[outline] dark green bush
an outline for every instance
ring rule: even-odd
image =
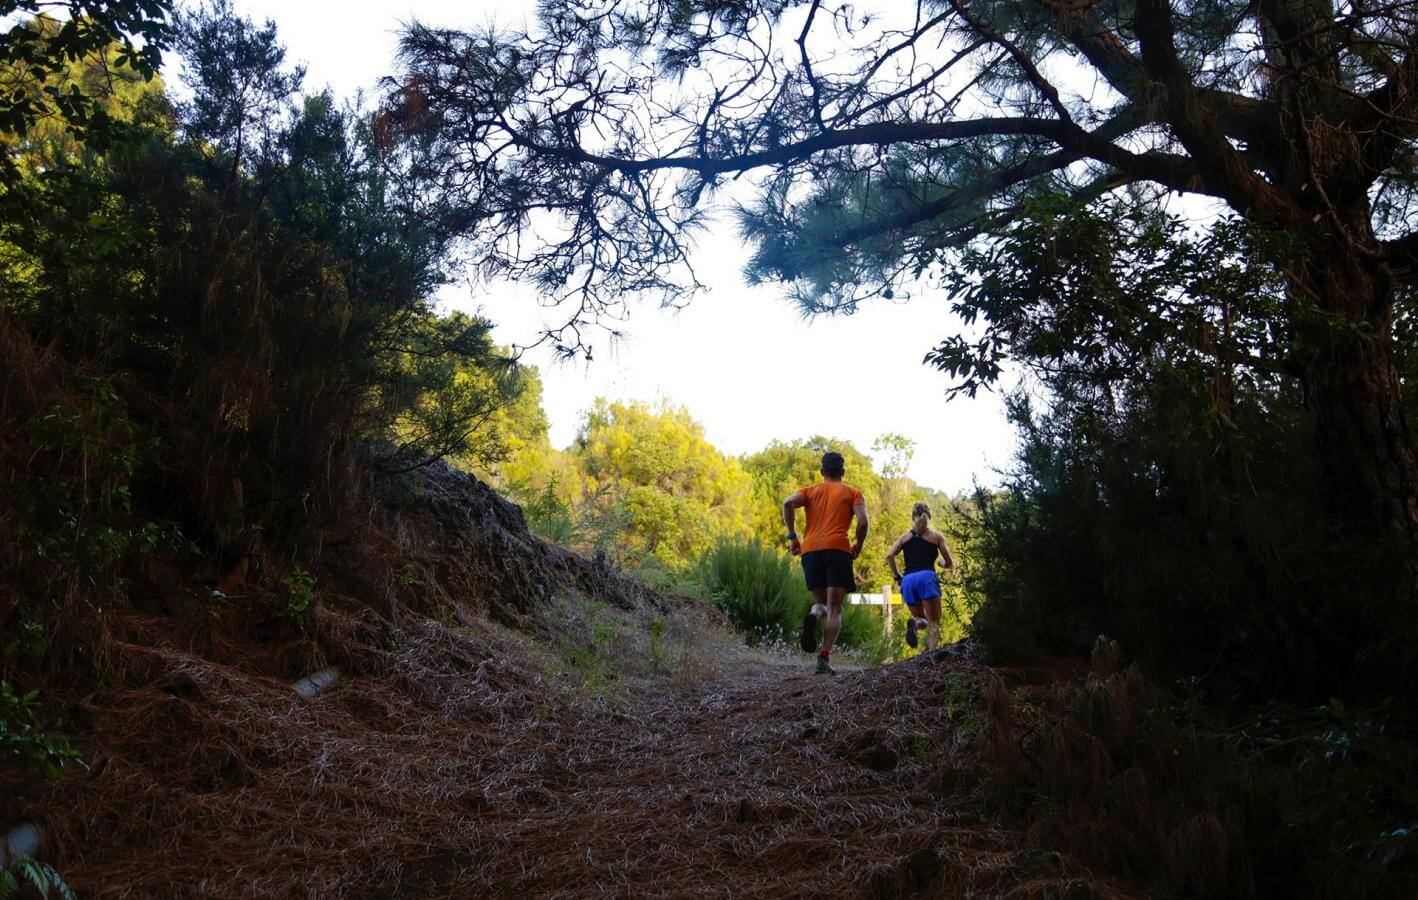
[[[727,614],[731,622],[753,642],[764,640],[788,640],[813,601],[792,558],[751,538],[722,538],[703,558],[700,564],[701,579],[712,602]]]
[[[1201,231],[1118,198],[1084,208],[1049,208],[1021,219],[1009,236],[966,255],[952,280],[961,313],[990,319],[989,335],[976,345],[962,339],[942,345],[934,360],[970,389],[992,372],[989,353],[1005,345],[1032,378],[1008,403],[1020,436],[1018,456],[1002,490],[979,492],[969,513],[973,566],[968,575],[974,631],[996,655],[1087,652],[1098,633],[1114,638],[1152,673],[1169,678],[1203,676],[1214,699],[1322,698],[1346,685],[1383,694],[1411,667],[1404,629],[1380,627],[1384,618],[1412,623],[1412,615],[1397,616],[1381,585],[1404,550],[1354,541],[1328,520],[1312,413],[1302,385],[1284,361],[1295,351],[1288,334],[1268,324],[1284,298],[1283,280],[1265,262],[1264,247],[1279,237],[1224,219]]]
[[[734,625],[751,643],[782,641],[795,645],[802,620],[813,601],[796,560],[749,537],[722,538],[700,561],[698,579],[710,601],[724,611]],[[878,608],[844,605],[842,628],[838,638],[838,646],[866,651],[871,658],[884,660],[885,654],[876,654],[883,633]]]
[[[38,692],[32,691],[21,694],[7,681],[0,680],[0,762],[15,762],[29,773],[57,778],[64,767],[78,764],[80,755],[64,737],[46,731],[40,717]]]

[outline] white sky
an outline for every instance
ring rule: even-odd
[[[599,340],[593,363],[558,364],[538,350],[527,356],[542,372],[553,443],[562,448],[572,439],[582,413],[596,398],[667,400],[688,407],[714,445],[731,454],[751,452],[770,442],[824,434],[848,439],[865,453],[879,434],[895,431],[915,440],[918,448],[909,474],[918,482],[950,492],[999,481],[994,470],[1009,466],[1015,442],[997,394],[945,401],[946,376],[920,364],[925,353],[956,326],[941,293],[925,290],[906,303],[878,303],[851,316],[805,321],[777,288],[745,286],[740,274],[747,252],[726,215],[700,242],[694,265],[711,290],[680,313],[662,311],[651,302],[636,306],[622,329],[627,338],[613,350]],[[341,0],[234,0],[238,11],[258,21],[274,19],[291,61],[307,65],[307,89],[330,86],[339,97],[374,88],[377,78],[392,73],[399,24],[414,18],[438,26],[474,26],[495,20],[515,25],[534,12],[534,0]],[[526,287],[511,285],[475,294],[464,288],[448,291],[443,298],[454,307],[483,313],[496,324],[496,338],[505,345],[534,340],[544,313]]]

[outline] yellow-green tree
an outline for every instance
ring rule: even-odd
[[[804,486],[820,481],[821,456],[830,449],[843,454],[846,472],[843,481],[862,490],[871,518],[877,518],[881,512],[882,478],[875,470],[870,459],[848,441],[818,435],[806,439],[789,442],[774,441],[762,450],[743,458],[743,466],[752,479],[753,513],[753,532],[760,540],[780,547],[784,546],[784,527],[781,516],[781,504],[783,499]],[[885,546],[878,548],[881,532],[874,526],[856,566],[856,577],[865,590],[880,584],[884,567],[877,558],[884,557]]]
[[[477,446],[456,458],[455,463],[514,496],[522,497],[541,490],[558,475],[559,454],[550,443],[548,418],[543,407],[543,389],[539,370],[535,366],[517,363],[505,374],[488,367],[470,366],[460,373],[459,390],[473,396],[493,395],[503,389],[502,383],[510,379],[512,388],[506,401],[490,412],[479,430],[490,452],[477,453]]]
[[[576,499],[581,502],[601,502],[619,522],[621,546],[613,548],[618,559],[655,559],[673,570],[690,566],[719,536],[746,532],[749,527],[750,479],[737,460],[725,456],[706,440],[702,426],[681,406],[600,400],[587,412],[569,453],[580,476]]]
[[[909,527],[911,505],[920,500],[931,502],[936,499],[934,493],[916,484],[906,474],[915,446],[909,438],[893,434],[880,437],[872,444],[881,466],[848,441],[820,436],[789,442],[774,441],[759,452],[743,457],[743,466],[752,479],[752,527],[754,535],[766,543],[782,546],[784,529],[781,517],[781,501],[800,487],[820,481],[821,455],[831,449],[843,454],[846,469],[845,482],[862,490],[872,524],[870,535],[853,569],[861,590],[877,590],[891,579],[885,556],[892,542]],[[945,503],[932,502],[936,527],[943,530],[946,516]]]

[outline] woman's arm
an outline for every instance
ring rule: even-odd
[[[902,577],[897,566],[896,558],[910,535],[903,535],[897,539],[890,549],[887,557],[887,561],[894,579],[897,583],[901,583]]]
[[[931,541],[937,545],[941,552],[941,559],[942,567],[947,569],[955,567],[955,561],[946,542],[944,535],[938,532],[932,532],[932,536]]]

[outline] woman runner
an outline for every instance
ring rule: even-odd
[[[912,529],[899,537],[891,547],[887,560],[895,580],[901,587],[903,598],[913,617],[907,622],[906,641],[913,648],[918,645],[918,630],[924,625],[927,629],[928,649],[934,649],[939,645],[941,609],[941,590],[935,567],[938,554],[943,568],[953,568],[954,561],[943,535],[929,528],[931,509],[926,503],[917,502],[912,509]],[[904,554],[905,564],[904,577],[898,570],[896,558],[898,554]]]

